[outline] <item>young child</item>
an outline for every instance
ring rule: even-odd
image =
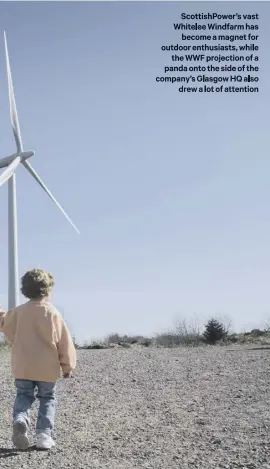
[[[61,315],[49,301],[49,296],[54,285],[54,280],[51,274],[39,269],[34,269],[25,273],[22,279],[21,292],[29,301],[6,313],[0,311],[0,329],[11,343],[12,373],[15,378],[15,384],[17,392],[13,412],[13,444],[19,449],[27,449],[29,445],[28,434],[30,409],[36,397],[40,400],[39,411],[36,426],[37,441],[35,446],[40,449],[50,449],[56,444],[52,438],[52,432],[54,427],[55,407],[56,403],[55,394],[56,382],[61,376],[61,368],[64,378],[69,378],[76,365],[76,351],[69,331]]]

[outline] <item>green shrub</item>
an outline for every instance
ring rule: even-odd
[[[222,340],[226,339],[227,335],[226,329],[225,328],[223,324],[215,319],[211,318],[208,322],[205,327],[205,332],[204,330],[203,336],[207,344],[214,345],[219,341]]]
[[[239,336],[236,334],[230,334],[229,336],[228,334],[227,341],[233,343],[238,343],[239,341]]]
[[[140,342],[141,345],[147,347],[151,346],[152,344],[152,340],[150,339],[144,338],[146,339],[144,339],[141,341]]]
[[[89,350],[93,350],[106,349],[107,347],[106,345],[98,343],[93,343],[91,344],[84,347],[84,348]]]
[[[139,343],[144,340],[145,340],[145,337],[141,336],[131,336],[125,335],[121,336],[120,334],[116,333],[112,333],[106,338],[106,342],[108,343],[121,345],[124,344],[129,344],[133,345]]]

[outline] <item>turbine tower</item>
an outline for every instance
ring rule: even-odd
[[[0,175],[0,187],[8,181],[8,310],[15,308],[19,302],[19,282],[18,259],[18,245],[17,222],[16,178],[16,169],[21,163],[57,206],[75,230],[80,233],[64,210],[43,182],[28,160],[28,159],[34,155],[34,151],[24,151],[20,131],[19,123],[16,106],[9,58],[6,35],[4,31],[4,37],[7,74],[9,96],[10,114],[12,126],[16,144],[16,152],[4,158],[0,159],[0,168],[6,168]]]

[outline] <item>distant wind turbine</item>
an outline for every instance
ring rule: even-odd
[[[67,214],[43,182],[37,173],[27,160],[34,155],[34,151],[23,151],[23,148],[18,118],[15,99],[11,71],[7,43],[6,34],[4,31],[4,37],[7,73],[9,96],[10,112],[11,122],[15,139],[17,152],[4,158],[0,159],[0,168],[6,168],[0,176],[0,187],[8,180],[8,310],[12,309],[18,305],[19,301],[19,284],[18,261],[18,246],[17,223],[16,181],[15,171],[21,163],[25,168],[48,195],[61,211],[66,218],[76,231],[80,233]]]

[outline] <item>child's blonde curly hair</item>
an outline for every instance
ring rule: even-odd
[[[51,273],[47,272],[42,269],[33,269],[26,272],[23,276],[21,280],[21,291],[24,296],[29,299],[37,299],[41,298],[48,297],[54,285],[54,279]]]

